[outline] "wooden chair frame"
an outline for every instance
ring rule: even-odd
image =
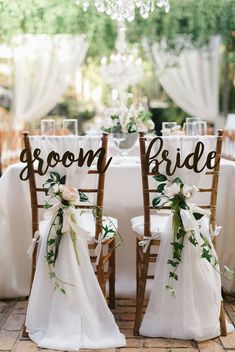
[[[152,240],[145,254],[138,242],[143,238],[137,238],[136,243],[136,278],[137,282],[136,293],[136,310],[134,328],[134,335],[139,335],[139,330],[142,318],[145,291],[147,279],[154,279],[154,275],[148,275],[149,263],[156,262],[157,254],[151,253],[151,247],[155,246],[159,247],[160,243],[160,240]],[[156,192],[156,189],[150,189],[148,176],[154,176],[150,169],[146,170],[146,138],[144,133],[140,131],[139,136],[140,153],[141,163],[142,184],[144,213],[144,236],[149,237],[151,236],[150,223],[150,211],[155,208],[150,203],[150,193]],[[215,231],[216,225],[216,216],[217,196],[221,155],[223,136],[223,131],[218,129],[216,148],[216,157],[215,162],[217,163],[213,171],[208,172],[205,174],[212,176],[211,188],[200,188],[200,192],[210,192],[210,204],[206,205],[201,205],[201,208],[210,209],[211,213],[209,223],[213,231]],[[227,335],[227,334],[223,302],[221,302],[220,323],[222,337]],[[216,241],[214,236],[213,241],[214,246],[216,246]],[[168,207],[164,207],[164,209],[171,209]]]
[[[106,284],[108,281],[109,285],[109,304],[110,308],[115,308],[115,238],[102,243],[102,247],[99,262],[95,269],[98,281],[105,298],[107,299]],[[92,194],[90,193],[96,194],[96,202],[97,208],[95,224],[95,239],[98,240],[99,235],[102,231],[102,221],[104,198],[105,173],[100,173],[97,169],[93,170],[89,170],[88,174],[98,175],[97,188],[80,189],[81,192]],[[32,237],[34,236],[35,232],[39,230],[39,216],[38,212],[40,208],[44,208],[44,205],[38,203],[38,192],[45,192],[44,188],[37,187],[36,183],[35,170],[32,163],[30,163],[30,175],[29,179],[30,193],[32,216]],[[101,146],[106,152],[101,165],[101,169],[104,169],[106,164],[108,145],[108,139],[109,137],[107,133],[103,133],[101,140]],[[32,265],[30,287],[31,290],[36,268],[37,248],[37,242],[35,248],[32,258]],[[23,132],[23,140],[25,148],[31,150],[31,147],[28,132]],[[75,206],[76,208],[85,209],[92,209],[93,205],[88,205],[80,204]],[[94,250],[98,244],[93,243],[88,245],[90,250]],[[90,255],[91,262],[94,264],[96,260],[96,255]],[[32,162],[32,152],[31,152],[29,158]],[[27,336],[26,330],[24,329],[23,335]]]

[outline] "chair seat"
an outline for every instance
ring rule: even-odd
[[[79,217],[78,218],[78,224],[81,224],[82,227],[90,233],[90,237],[88,239],[88,243],[94,243],[95,239],[95,220],[93,214],[92,215],[91,211],[83,211]],[[113,218],[114,217],[103,216],[103,222],[102,226],[108,226],[108,227],[116,232],[117,230],[118,223],[117,219]],[[109,239],[113,237],[113,233],[109,233],[111,234],[107,236],[106,239]],[[103,235],[104,233],[104,229],[102,233]]]
[[[152,236],[159,235],[160,239],[161,235],[165,228],[168,218],[169,218],[169,214],[153,214],[155,215],[150,215],[150,228],[151,234]],[[139,235],[144,237],[144,216],[139,216],[131,219],[132,227],[133,231]]]

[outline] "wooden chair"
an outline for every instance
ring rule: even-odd
[[[136,297],[136,309],[134,329],[134,335],[138,335],[143,313],[143,308],[146,285],[147,279],[154,279],[154,275],[149,275],[149,264],[156,262],[157,257],[156,250],[154,253],[150,250],[160,246],[160,240],[156,239],[152,239],[145,254],[142,248],[139,244],[143,237],[137,235],[136,248],[136,278],[137,282]],[[149,237],[152,235],[151,230],[151,218],[150,211],[155,208],[150,203],[150,193],[156,192],[156,189],[151,189],[149,186],[149,177],[154,175],[149,168],[146,172],[146,138],[143,132],[139,132],[140,155],[141,161],[142,184],[144,213],[144,236]],[[221,152],[223,136],[223,131],[219,130],[217,135],[216,152],[217,153],[215,162],[219,161],[217,165],[212,171],[205,173],[212,178],[210,188],[201,188],[200,192],[209,192],[210,201],[208,205],[199,205],[201,208],[210,209],[211,213],[209,221],[212,231],[215,231],[216,225],[216,216],[217,194],[219,176]],[[221,301],[221,312],[220,317],[221,335],[226,336],[227,335],[223,303]],[[169,207],[164,207],[161,212],[168,210],[169,214]],[[213,242],[214,246],[217,244],[214,236]],[[160,230],[161,232],[161,226],[159,226]]]
[[[99,262],[97,266],[94,264],[96,261],[96,256],[92,253],[90,257],[92,263],[95,267],[95,271],[99,284],[106,299],[107,299],[106,283],[109,283],[109,304],[110,308],[115,308],[115,237],[102,243],[102,247]],[[91,194],[96,195],[96,204],[99,210],[96,212],[95,229],[95,239],[98,240],[98,236],[102,231],[102,214],[104,198],[105,173],[101,173],[96,169],[89,170],[89,174],[98,176],[97,188],[79,189],[86,194]],[[44,208],[43,204],[39,204],[38,199],[39,192],[44,192],[44,188],[40,187],[36,184],[36,179],[35,174],[37,173],[32,164],[30,165],[30,176],[29,180],[31,204],[32,216],[32,237],[34,236],[35,232],[39,230],[39,209]],[[106,154],[102,161],[102,170],[106,164],[108,145],[108,134],[104,132],[101,141],[101,147],[105,149]],[[36,268],[37,244],[36,244],[32,259],[32,265],[30,291],[31,289]],[[31,147],[28,132],[23,132],[23,137],[24,147],[31,151]],[[92,210],[93,206],[90,204],[85,204],[83,203],[76,206],[76,208]],[[94,252],[97,244],[95,242],[88,245],[91,252]],[[27,335],[25,331],[24,329],[24,335]],[[32,157],[32,153],[30,153],[31,159]]]

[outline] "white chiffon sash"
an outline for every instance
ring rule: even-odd
[[[72,285],[64,285],[66,294],[54,289],[54,280],[49,278],[48,270],[48,266],[45,259],[47,242],[47,236],[50,225],[50,220],[45,220],[40,223],[40,238],[39,251],[35,276],[29,302],[26,320],[26,325],[29,336],[40,347],[45,348],[65,350],[79,350],[79,348],[103,348],[120,347],[125,345],[125,338],[119,331],[112,314],[108,307],[98,283],[91,264],[86,240],[82,236],[77,238],[77,247],[79,258],[79,266],[76,260],[72,242],[68,234],[64,234],[61,241],[59,253],[56,263],[55,272],[60,279]]]
[[[221,286],[220,275],[206,259],[200,258],[199,249],[191,244],[186,237],[183,253],[182,262],[177,268],[178,281],[174,280],[173,284],[175,291],[175,297],[173,297],[165,287],[169,284],[169,277],[170,265],[167,264],[168,259],[172,259],[172,216],[170,216],[165,230],[162,235],[158,259],[156,267],[155,276],[149,303],[140,330],[141,334],[147,336],[202,340],[212,338],[220,335],[220,329],[219,320],[221,300]],[[211,244],[210,236],[204,234]],[[200,242],[200,237],[195,239]],[[216,256],[214,249],[212,253]]]
[[[185,239],[182,260],[177,269],[178,281],[173,280],[172,285],[175,290],[174,298],[166,288],[169,283],[169,274],[171,267],[167,262],[172,256],[172,247],[171,242],[173,241],[172,218],[170,214],[166,227],[161,236],[161,242],[155,270],[155,278],[153,284],[147,309],[140,328],[140,333],[146,336],[201,340],[213,338],[220,335],[220,325],[219,321],[221,302],[221,278],[218,265],[216,270],[205,258],[201,258],[200,248],[196,247],[188,240],[187,235]],[[200,161],[200,169],[205,163],[208,152],[215,150],[216,136],[187,137],[171,136],[169,137],[164,137],[164,149],[168,149],[171,160],[175,160],[176,148],[180,148],[182,156],[184,157],[193,152],[198,141],[202,141],[205,147],[204,154]],[[198,223],[190,212],[182,210],[181,217],[184,222],[185,230],[194,230],[194,234],[199,245],[203,243],[199,233],[203,231],[203,236],[208,240],[212,248],[212,254],[217,258],[216,254],[211,241],[208,225],[208,220],[205,215],[200,221],[201,229],[198,228]],[[191,170],[183,168],[177,170],[171,178],[180,177],[183,183],[193,184],[197,186],[204,182],[204,177],[206,170],[198,174]],[[161,163],[160,172],[165,174],[164,164]],[[228,331],[232,331],[232,326],[228,324]]]

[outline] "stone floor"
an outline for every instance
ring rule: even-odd
[[[125,335],[127,339],[127,344],[126,348],[116,349],[102,350],[105,352],[154,352],[193,352],[197,351],[204,352],[217,352],[226,351],[228,352],[235,351],[235,333],[228,336],[214,339],[199,343],[192,341],[171,339],[155,338],[145,338],[141,337],[137,338],[133,336],[133,324],[135,308],[135,301],[131,299],[119,299],[117,302],[117,308],[113,310],[116,319],[121,330]],[[35,344],[28,339],[22,338],[22,328],[24,321],[26,309],[26,301],[20,300],[7,300],[3,301],[0,301],[0,351],[15,352],[31,352],[44,351],[41,349],[37,348]],[[225,307],[228,316],[235,326],[235,297],[226,297]],[[83,351],[87,352],[88,350]]]

